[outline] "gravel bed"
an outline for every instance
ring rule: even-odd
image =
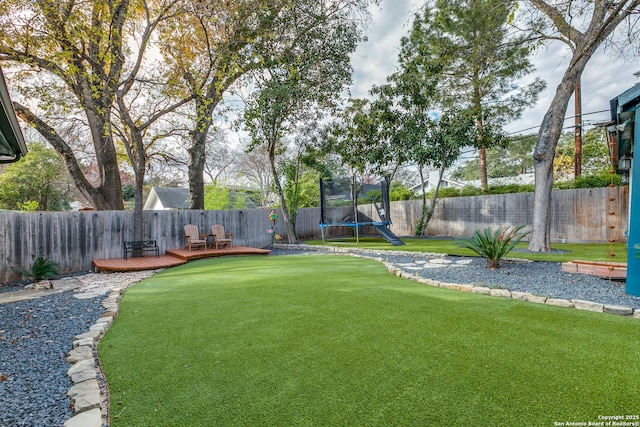
[[[66,362],[66,355],[71,349],[74,336],[87,331],[103,312],[101,303],[104,298],[100,297],[84,300],[74,298],[72,292],[65,292],[35,299],[0,305],[0,427],[18,426],[43,427],[62,426],[73,414],[66,393],[73,384],[66,374],[71,365]]]
[[[545,262],[533,262],[514,260],[503,260],[500,268],[492,270],[487,269],[485,260],[481,258],[449,256],[437,257],[452,263],[442,267],[414,269],[406,265],[419,261],[424,261],[434,257],[434,255],[398,253],[382,251],[375,255],[364,252],[361,256],[381,258],[410,273],[421,277],[443,282],[505,289],[530,293],[548,298],[577,299],[605,304],[625,306],[640,310],[640,298],[625,294],[625,283],[582,274],[572,274],[561,271],[561,263]],[[315,248],[311,251],[276,249],[271,254],[280,255],[298,253],[322,253],[327,251]],[[470,263],[465,265],[455,264],[463,259]]]

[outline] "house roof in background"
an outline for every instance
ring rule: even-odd
[[[154,193],[166,209],[190,209],[189,190],[185,188],[165,187],[153,187],[148,199],[146,203],[149,203]],[[147,209],[149,208],[145,205]]]
[[[5,163],[14,162],[18,160],[27,153],[27,149],[25,141],[17,120],[1,68],[0,69],[0,163]]]

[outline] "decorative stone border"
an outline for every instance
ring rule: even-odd
[[[72,365],[67,374],[74,384],[67,393],[74,411],[74,416],[64,423],[64,427],[101,427],[108,422],[109,390],[105,381],[102,385],[98,378],[103,376],[97,352],[97,348],[99,341],[112,324],[117,316],[120,300],[126,288],[154,274],[159,270],[130,273],[94,274],[81,277],[84,284],[74,297],[85,299],[94,298],[108,293],[107,297],[102,301],[102,306],[105,311],[97,321],[84,333],[76,335],[73,342],[72,350],[68,353],[66,361]]]
[[[387,268],[390,273],[396,276],[431,286],[460,291],[511,299],[516,299],[534,303],[550,305],[559,307],[572,308],[583,310],[631,317],[640,319],[640,309],[634,309],[630,307],[617,305],[611,305],[594,302],[575,299],[569,300],[544,297],[525,292],[514,291],[484,287],[440,282],[429,279],[421,278],[403,271],[392,264],[380,259]]]

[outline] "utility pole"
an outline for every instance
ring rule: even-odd
[[[581,79],[579,78],[574,91],[575,113],[575,133],[574,168],[574,179],[581,177],[582,159],[582,131],[581,108]]]

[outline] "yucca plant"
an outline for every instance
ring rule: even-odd
[[[19,269],[20,273],[27,277],[32,278],[35,282],[45,279],[49,279],[54,277],[58,275],[58,263],[48,260],[43,257],[38,257],[34,262],[30,270],[25,270]]]
[[[475,252],[487,260],[489,269],[499,268],[501,259],[507,255],[529,232],[522,232],[523,226],[514,227],[510,226],[506,226],[499,229],[492,231],[488,228],[482,231],[476,231],[472,237],[462,237],[456,241],[458,247],[467,248]]]

